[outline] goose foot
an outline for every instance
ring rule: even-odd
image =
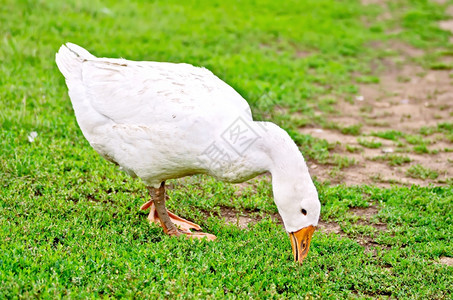
[[[177,227],[183,231],[188,231],[191,229],[198,230],[196,231],[201,230],[200,226],[192,222],[178,216],[167,210],[167,213],[172,223],[177,226]],[[149,208],[150,208],[150,212],[148,216],[148,220],[152,223],[155,223],[162,227],[162,223],[159,217],[153,200],[148,201],[148,202],[141,206],[140,210],[145,210]]]
[[[152,223],[155,223],[161,226],[166,234],[173,236],[185,235],[190,238],[194,238],[199,239],[206,238],[211,241],[217,238],[213,235],[208,233],[198,232],[191,232],[190,229],[201,230],[200,226],[176,215],[167,210],[165,206],[165,182],[162,182],[161,186],[157,188],[148,187],[151,194],[151,200],[141,206],[141,210],[151,209],[147,219]]]

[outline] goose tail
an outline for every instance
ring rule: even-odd
[[[64,76],[66,80],[81,79],[82,73],[82,63],[85,61],[95,59],[96,57],[83,48],[75,44],[68,42],[60,47],[59,51],[56,54],[56,63],[60,71]]]
[[[68,93],[71,100],[78,123],[85,137],[90,141],[90,137],[94,128],[105,123],[105,118],[96,111],[92,106],[86,92],[86,87],[83,80],[83,63],[86,61],[92,61],[97,59],[97,58],[81,47],[71,43],[67,43],[62,45],[56,55],[56,63],[59,69],[64,76],[68,89]]]

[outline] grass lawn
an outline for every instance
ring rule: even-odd
[[[54,62],[55,53],[62,43],[69,41],[83,46],[97,56],[189,63],[206,67],[232,86],[248,100],[256,118],[274,121],[288,131],[310,163],[333,166],[336,172],[355,164],[333,153],[336,145],[300,132],[300,128],[321,124],[325,128],[335,128],[353,136],[360,134],[361,126],[342,127],[328,119],[338,98],[349,100],[357,96],[359,84],[373,84],[379,81],[379,71],[386,68],[385,60],[397,56],[390,46],[399,42],[424,52],[411,63],[429,69],[452,68],[442,60],[453,52],[449,31],[440,30],[437,22],[447,19],[446,9],[453,1],[362,1],[309,0],[305,1],[155,1],[23,1],[3,0],[0,8],[0,298],[207,298],[347,298],[386,298],[452,299],[453,291],[453,267],[442,261],[453,257],[453,188],[450,180],[441,185],[380,187],[371,185],[348,186],[331,184],[327,181],[316,181],[322,205],[321,220],[325,227],[336,226],[336,230],[319,230],[315,232],[308,257],[301,266],[293,262],[289,237],[275,218],[276,210],[268,177],[260,177],[244,187],[221,183],[203,175],[171,181],[168,206],[174,212],[197,223],[218,238],[214,243],[167,237],[158,226],[149,226],[145,214],[138,208],[150,198],[142,182],[128,176],[96,154],[78,128],[63,79]],[[245,229],[228,223],[217,216],[225,209],[257,219]],[[418,144],[422,137],[389,131],[372,137]],[[432,132],[450,140],[453,134],[451,120],[440,120]],[[408,174],[418,178],[437,178],[431,170],[415,165]],[[395,155],[378,159],[396,166],[410,162],[410,158]],[[380,147],[378,140],[361,141],[370,148]],[[32,143],[28,140],[31,131],[38,134]]]

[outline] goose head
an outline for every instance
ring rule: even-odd
[[[294,179],[283,182],[276,182],[273,179],[274,200],[276,204],[283,221],[285,228],[289,235],[294,256],[294,260],[300,263],[305,259],[308,253],[312,236],[318,224],[321,206],[315,186],[309,177],[303,181],[295,182]]]

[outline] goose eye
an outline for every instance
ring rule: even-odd
[[[307,213],[306,209],[301,209],[301,213],[304,215],[307,215]]]

